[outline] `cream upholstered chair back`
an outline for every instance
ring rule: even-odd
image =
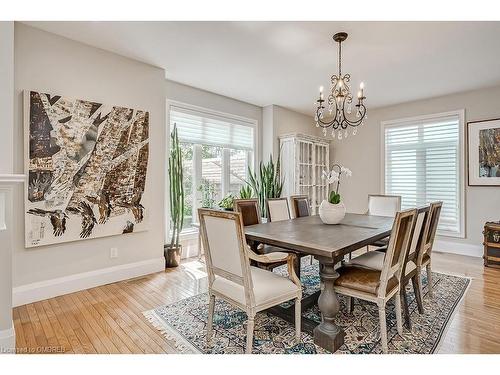
[[[271,222],[286,220],[290,220],[290,215],[287,198],[270,198],[266,200],[267,210],[268,216],[268,220]]]
[[[396,213],[401,210],[401,196],[383,195],[368,195],[368,214],[373,215],[392,217],[395,217]]]
[[[208,277],[211,286],[216,277],[221,277],[244,287],[247,302],[253,303],[253,289],[250,271],[250,265],[246,250],[246,246],[241,215],[241,213],[206,209],[198,209],[201,233],[206,254]]]
[[[417,215],[417,209],[412,209],[396,213],[395,219],[393,225],[389,242],[382,267],[379,291],[379,296],[381,297],[385,296],[387,285],[392,278],[396,278],[400,282],[402,273],[404,262],[409,250],[412,229]]]

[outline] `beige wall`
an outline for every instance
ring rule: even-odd
[[[0,22],[0,350],[12,349],[15,342],[12,319],[12,265],[11,230],[12,226],[11,217],[11,186],[3,181],[1,175],[13,174],[13,102],[14,94],[13,90],[14,82],[14,22]]]
[[[368,193],[381,193],[381,122],[395,119],[465,109],[465,122],[470,121],[496,118],[500,117],[500,87],[491,88],[416,101],[368,111],[368,117],[364,125],[360,127],[356,136],[340,141],[333,141],[331,157],[334,161],[350,167],[353,172],[353,177],[346,181],[342,187],[342,191],[348,211],[355,212],[365,212]],[[500,187],[470,187],[466,186],[466,238],[459,240],[448,238],[440,238],[461,245],[474,245],[477,254],[482,242],[482,227],[487,220],[500,220]]]
[[[115,266],[150,260],[162,260],[163,254],[164,220],[165,142],[165,74],[164,70],[135,61],[21,24],[15,23],[15,115],[14,154],[15,170],[19,173],[23,171],[24,154],[23,141],[22,89],[44,90],[72,97],[90,99],[110,104],[150,110],[150,154],[144,203],[149,209],[149,230],[144,232],[74,242],[31,249],[24,249],[24,209],[22,189],[16,189],[14,203],[15,222],[14,245],[14,287],[37,282]],[[119,258],[110,259],[110,247],[118,247]]]
[[[0,174],[9,174],[13,172],[13,110],[14,64],[14,22],[1,21],[0,24],[0,117],[0,130],[1,134],[0,141]]]
[[[274,105],[269,105],[262,108],[263,116],[262,147],[262,160],[268,161],[269,155],[274,154],[275,149],[275,145],[274,138],[275,140],[274,117]]]
[[[272,124],[272,132],[268,131],[267,135],[263,139],[263,149],[267,151],[263,156],[263,160],[267,160],[272,149],[273,157],[274,158],[278,157],[279,147],[279,136],[288,133],[299,133],[320,136],[322,136],[321,131],[315,127],[313,116],[308,116],[277,105],[271,105],[264,108],[264,126],[267,130]]]
[[[11,234],[11,193],[10,186],[4,185],[0,178],[0,244],[1,242],[0,251],[0,350],[8,347],[9,343],[1,336],[5,336],[9,330],[13,328],[12,317],[12,265]]]

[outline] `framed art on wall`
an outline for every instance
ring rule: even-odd
[[[500,186],[500,119],[491,119],[489,120],[475,121],[467,123],[468,147],[468,182],[469,186]]]
[[[28,179],[25,189],[25,247],[32,247],[134,232],[147,229],[148,206],[144,201],[149,152],[149,112],[135,109],[104,104],[82,99],[73,99],[51,93],[28,90],[24,95],[25,147],[25,168]]]

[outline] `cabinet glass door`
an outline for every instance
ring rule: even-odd
[[[319,206],[323,200],[327,198],[328,190],[328,186],[326,180],[323,179],[322,176],[323,171],[328,171],[328,146],[321,144],[314,144],[314,190],[314,194],[312,204],[312,212],[317,214]]]
[[[297,141],[298,151],[298,193],[308,195],[311,199],[313,192],[314,177],[313,174],[313,145],[311,142],[301,141]]]

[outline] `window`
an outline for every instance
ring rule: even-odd
[[[194,145],[189,143],[180,143],[182,153],[183,173],[183,183],[184,191],[188,192],[192,191],[193,187],[193,165]],[[184,219],[183,228],[191,228],[193,221],[193,196],[190,194],[186,194],[184,201]]]
[[[179,104],[170,104],[170,126],[177,125],[179,137],[183,153],[183,162],[185,201],[185,217],[183,231],[193,230],[193,223],[197,223],[197,208],[211,205],[216,206],[219,201],[229,193],[238,196],[240,189],[246,183],[248,166],[253,167],[255,151],[255,138],[256,124],[253,120],[249,120],[213,112],[205,109]]]
[[[248,166],[252,165],[252,161],[248,158],[252,156],[248,152],[243,150],[231,149],[229,152],[229,192],[235,196],[239,196],[240,188],[246,184],[248,173]]]
[[[202,161],[201,172],[201,177],[202,185],[205,184],[209,186],[213,191],[211,199],[215,201],[214,203],[219,202],[223,197],[224,194],[222,184],[223,176],[223,149],[222,147],[207,145],[201,145],[201,157]]]
[[[433,201],[442,200],[443,204],[438,231],[440,235],[463,237],[464,220],[463,203],[464,190],[463,179],[463,141],[462,137],[463,119],[463,111],[388,122],[383,123],[384,165],[383,186],[386,195],[400,195],[402,199],[402,210],[423,205]]]

